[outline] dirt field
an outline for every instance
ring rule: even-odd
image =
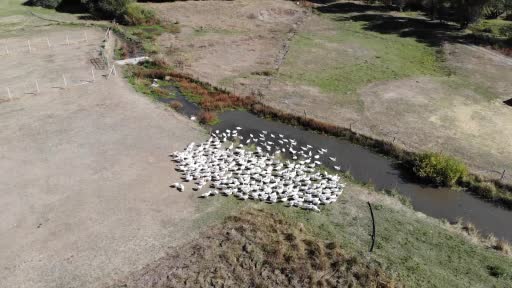
[[[97,56],[104,32],[100,30],[59,28],[27,37],[3,39],[11,48],[11,54],[0,57],[0,97],[5,101],[0,104],[0,219],[0,287],[92,287],[143,266],[162,256],[168,247],[191,236],[187,228],[195,213],[195,200],[191,193],[182,194],[170,189],[169,185],[178,179],[167,156],[172,152],[181,149],[190,142],[200,140],[206,136],[196,124],[138,94],[120,76],[106,80],[103,76],[107,70],[95,70],[97,82],[87,83],[92,79],[90,59]],[[35,95],[35,80],[39,81],[40,94]],[[6,91],[6,86],[11,87],[12,98],[10,102]],[[33,52],[27,52],[27,40],[31,40]],[[62,73],[67,79],[68,87],[63,89]],[[88,42],[74,42],[83,38],[87,30]],[[50,50],[46,45],[46,35],[53,45]],[[70,36],[70,46],[66,45],[66,34]]]
[[[149,5],[162,17],[180,22],[181,33],[174,35],[164,35],[159,40],[162,51],[177,66],[203,80],[231,89],[248,89],[243,86],[258,86],[266,83],[267,77],[257,75],[272,71],[284,56],[286,40],[308,13],[292,2],[267,0],[261,1],[239,0],[241,1],[194,1],[166,3],[153,3]],[[246,79],[246,83],[239,82],[240,77]]]
[[[445,152],[461,158],[475,171],[499,179],[503,170],[512,171],[512,132],[508,127],[512,120],[511,108],[502,103],[512,97],[512,68],[510,59],[485,49],[446,41],[442,43],[428,31],[431,24],[421,18],[411,18],[406,14],[340,3],[330,3],[320,7],[321,13],[311,14],[290,1],[239,1],[182,2],[151,4],[162,16],[179,22],[183,29],[177,36],[164,35],[159,39],[164,51],[180,68],[197,78],[245,95],[262,93],[268,102],[283,109],[335,123],[378,138],[383,138],[417,151],[428,150]],[[391,28],[379,30],[378,21],[388,21]],[[505,181],[512,182],[512,173],[505,173]],[[440,25],[443,32],[450,33],[452,28]],[[283,61],[278,73],[274,68]],[[286,42],[291,39],[288,54]]]

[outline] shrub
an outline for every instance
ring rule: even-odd
[[[159,19],[156,16],[154,11],[143,7],[136,3],[131,3],[127,5],[126,10],[124,14],[124,22],[129,25],[156,25],[160,23]]]
[[[174,100],[175,101],[171,101],[169,105],[171,105],[169,106],[175,110],[180,110],[183,106],[183,104],[178,101]]]
[[[206,111],[202,111],[198,116],[199,122],[203,124],[208,124],[212,125],[219,121],[216,114],[214,112]]]
[[[24,3],[26,5],[33,6],[37,6],[47,8],[55,8],[63,1],[61,0],[29,0]]]
[[[124,21],[124,16],[128,8],[129,4],[133,3],[133,0],[81,0],[83,4],[87,7],[90,12],[98,17],[105,19],[115,19],[120,21]]]
[[[436,184],[437,185],[452,186],[463,176],[467,175],[467,168],[463,163],[452,157],[438,153],[428,152],[427,153],[423,153],[415,157],[413,161],[413,172],[419,177],[425,181]]]

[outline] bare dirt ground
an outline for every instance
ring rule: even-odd
[[[0,287],[94,287],[147,264],[162,256],[168,247],[191,236],[187,227],[195,214],[195,201],[192,195],[173,191],[168,186],[180,177],[172,169],[168,156],[173,151],[180,150],[190,142],[200,140],[206,136],[196,124],[138,94],[120,77],[104,79],[105,70],[95,70],[96,82],[88,84],[92,77],[90,58],[97,57],[104,31],[91,29],[79,30],[61,27],[27,37],[3,39],[11,48],[11,54],[0,57],[0,97],[5,101],[0,104],[0,245]],[[39,81],[40,93],[35,95],[35,80]],[[27,40],[31,40],[33,53],[27,51]],[[11,87],[12,101],[6,94],[6,86]],[[54,46],[50,50],[46,45],[46,35]],[[68,87],[63,89],[62,73],[67,79]],[[74,42],[83,39],[86,30],[89,42]],[[72,43],[66,45],[66,34]]]
[[[166,56],[179,67],[198,78],[232,90],[233,88],[246,91],[252,87],[258,87],[267,82],[266,77],[256,74],[264,74],[275,69],[283,55],[288,38],[299,25],[307,15],[306,11],[290,1],[278,1],[266,0],[260,1],[241,0],[237,1],[193,1],[166,3],[154,3],[149,5],[162,17],[180,22],[181,33],[174,35],[164,35],[159,39],[159,43]],[[246,81],[238,81],[241,77]]]
[[[319,15],[311,14],[291,1],[194,1],[154,4],[150,5],[167,19],[178,20],[183,31],[176,35],[162,35],[160,43],[168,57],[186,72],[197,78],[245,95],[262,93],[269,103],[285,110],[310,116],[340,125],[377,138],[382,138],[416,151],[429,150],[445,152],[462,159],[476,172],[498,179],[503,170],[512,171],[512,131],[509,126],[512,120],[511,108],[502,103],[512,97],[512,67],[508,58],[483,48],[460,44],[448,43],[439,48],[445,59],[444,65],[452,72],[453,76],[420,75],[393,80],[375,81],[358,88],[352,93],[341,94],[336,92],[323,91],[318,87],[280,77],[274,70],[289,37],[294,35],[295,29],[307,40],[311,40],[305,54],[297,53],[283,62],[281,69],[291,71],[300,77],[312,78],[311,74],[333,68],[333,62],[342,65],[359,65],[382,55],[384,47],[367,47],[351,39],[353,31],[339,31],[335,22]],[[337,45],[321,39],[343,39],[344,35],[349,35]],[[512,173],[505,173],[505,181],[512,182]],[[370,70],[360,77],[368,77]],[[380,37],[372,34],[367,37]]]

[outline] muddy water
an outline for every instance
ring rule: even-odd
[[[399,193],[410,198],[414,209],[436,218],[441,218],[453,221],[460,217],[475,224],[479,230],[485,233],[492,233],[498,237],[512,241],[512,231],[510,222],[512,218],[512,211],[508,211],[478,199],[463,191],[455,191],[444,188],[435,188],[424,186],[409,182],[401,176],[400,172],[394,166],[394,161],[362,147],[343,140],[294,127],[284,124],[260,118],[244,111],[231,111],[220,114],[221,122],[213,129],[233,129],[238,126],[244,128],[238,133],[245,137],[251,134],[258,135],[264,130],[275,135],[282,134],[286,138],[291,138],[297,140],[299,146],[311,145],[316,148],[323,148],[328,149],[328,154],[318,159],[328,167],[339,166],[344,171],[349,171],[356,180],[373,183],[377,189],[397,189]],[[336,161],[332,161],[327,157],[335,157]]]

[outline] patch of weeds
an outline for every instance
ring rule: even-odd
[[[217,124],[221,122],[220,121],[216,113],[215,112],[207,111],[203,111],[199,113],[198,118],[200,123],[205,124],[212,126]]]
[[[512,22],[504,20],[498,19],[494,19],[490,20],[482,20],[472,25],[468,28],[471,32],[476,33],[484,33],[492,35],[493,37],[505,39],[512,37]]]
[[[396,189],[385,189],[381,192],[391,197],[398,199],[399,202],[403,205],[407,207],[412,208],[412,206],[411,199],[399,193],[400,192]]]
[[[200,27],[198,28],[194,28],[193,35],[196,37],[202,37],[207,35],[211,33],[213,34],[228,35],[238,35],[242,33],[241,31],[235,30],[224,29],[209,27]]]
[[[114,59],[119,60],[124,59],[125,57],[125,50],[122,48],[116,48],[114,52]]]
[[[155,100],[164,99],[171,99],[175,98],[175,94],[171,93],[169,90],[161,87],[152,87],[152,77],[142,77],[138,76],[141,71],[137,70],[136,66],[131,66],[126,71],[128,81],[134,88],[138,92],[147,95]]]
[[[139,43],[144,50],[148,53],[153,54],[159,51],[159,47],[156,43],[156,39],[161,35],[165,33],[177,33],[180,31],[178,24],[165,23],[164,24],[154,25],[149,25],[127,26],[129,27],[121,26],[117,26],[113,29],[124,38],[129,41]]]
[[[509,269],[507,272],[507,269],[501,266],[495,265],[489,265],[488,264],[487,269],[490,275],[496,278],[509,278],[511,274],[510,275],[511,271]]]
[[[174,100],[169,103],[169,106],[173,109],[178,111],[182,109],[183,108],[183,104],[181,102]]]
[[[274,71],[268,70],[264,70],[262,71],[258,71],[250,73],[253,75],[264,76],[270,77],[268,76],[272,76],[276,73]]]
[[[195,93],[193,90],[182,87],[184,86],[179,84],[178,82],[177,86],[180,87],[180,91],[181,91],[183,96],[190,102],[197,104],[200,104],[203,99],[203,96]]]

